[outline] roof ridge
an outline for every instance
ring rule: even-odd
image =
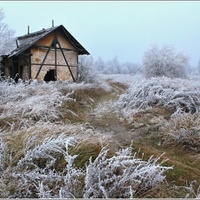
[[[26,38],[35,36],[36,35],[44,33],[57,28],[58,27],[60,26],[53,26],[55,27],[47,28],[46,29],[44,28],[41,30],[30,33],[20,36],[19,35],[16,39],[18,40]]]

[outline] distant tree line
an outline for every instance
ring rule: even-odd
[[[179,52],[175,50],[173,46],[165,45],[161,48],[155,45],[150,48],[144,52],[142,61],[142,65],[137,64],[129,62],[120,63],[117,57],[115,57],[111,60],[105,61],[100,57],[95,61],[92,56],[81,56],[79,60],[79,72],[81,81],[85,80],[91,82],[92,78],[94,78],[98,71],[102,74],[131,74],[142,73],[146,78],[159,77],[164,76],[170,78],[187,78],[187,75],[190,73],[191,69],[188,56],[183,52]],[[200,63],[199,68],[200,70]]]
[[[141,73],[142,69],[140,65],[129,62],[121,63],[119,62],[117,57],[115,57],[111,60],[105,61],[100,57],[96,60],[91,56],[81,55],[80,57],[79,55],[78,74],[78,82],[93,83],[97,81],[98,81],[99,74],[132,74]]]
[[[104,74],[133,74],[137,73],[140,69],[141,66],[138,64],[133,63],[129,62],[120,63],[117,57],[116,56],[112,59],[107,61],[105,61],[100,57],[94,62],[94,66],[97,71],[99,71]]]

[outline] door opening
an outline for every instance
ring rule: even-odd
[[[51,81],[56,81],[55,74],[55,70],[51,70],[47,71],[46,75],[44,77],[44,81],[48,82]]]

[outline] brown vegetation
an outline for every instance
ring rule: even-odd
[[[6,142],[8,151],[12,153],[5,163],[10,167],[15,166],[24,155],[27,150],[34,148],[41,144],[44,139],[50,136],[55,138],[61,134],[69,136],[75,136],[77,141],[76,145],[69,150],[72,155],[78,155],[74,162],[74,166],[78,168],[84,168],[89,161],[90,156],[94,160],[100,152],[103,147],[107,147],[109,150],[108,156],[112,156],[120,148],[132,146],[134,152],[137,152],[137,156],[147,161],[151,156],[158,157],[162,155],[162,159],[167,159],[164,166],[173,166],[173,170],[169,170],[166,174],[166,181],[147,192],[138,192],[137,197],[155,198],[176,197],[185,197],[191,187],[186,188],[186,185],[192,183],[195,179],[194,190],[189,197],[195,197],[200,183],[200,178],[199,137],[194,136],[199,133],[199,116],[190,114],[181,115],[181,117],[171,117],[171,111],[161,108],[150,108],[133,114],[131,119],[128,120],[120,116],[112,110],[108,110],[100,115],[96,112],[96,108],[109,104],[127,89],[126,85],[110,81],[111,90],[107,91],[100,87],[96,88],[75,89],[69,97],[75,100],[63,102],[60,108],[60,118],[53,122],[38,122],[24,129],[17,120],[12,123],[10,118],[6,123],[6,119],[0,121],[2,131],[2,139]],[[14,194],[16,189],[15,187],[19,182],[17,177],[9,183],[8,181],[11,171],[7,170],[2,175],[4,181],[1,185],[6,190],[3,196]],[[62,171],[66,164],[66,162],[62,156],[57,158],[55,170]],[[183,130],[189,132],[184,139],[181,134]],[[43,165],[44,160],[41,159],[39,164]],[[63,89],[63,93],[69,93]],[[70,114],[69,110],[73,111]]]

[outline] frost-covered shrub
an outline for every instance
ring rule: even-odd
[[[51,137],[46,139],[39,145],[31,149],[27,149],[24,156],[19,161],[16,167],[9,168],[3,172],[3,174],[0,178],[2,188],[4,188],[4,192],[1,193],[0,197],[7,198],[5,197],[14,198],[38,198],[73,197],[82,195],[82,190],[83,186],[81,180],[84,174],[81,169],[77,169],[73,167],[73,162],[77,155],[71,155],[68,153],[69,149],[69,146],[73,145],[74,138],[61,135],[56,138]]]
[[[16,129],[16,127],[12,126],[11,130],[5,130],[2,136],[4,139],[5,143],[7,146],[8,152],[13,152],[9,157],[10,160],[9,163],[10,166],[15,166],[18,162],[24,155],[27,151],[41,145],[41,142],[50,136],[55,138],[62,133],[67,137],[68,136],[76,138],[77,140],[89,145],[92,141],[96,146],[100,146],[100,148],[102,144],[109,144],[111,141],[111,135],[100,132],[89,125],[88,123],[84,124],[77,124],[55,123],[39,121],[34,124],[20,127]]]
[[[0,173],[2,169],[3,170],[5,165],[6,155],[6,145],[2,138],[0,138]],[[0,175],[1,177],[1,172]]]
[[[98,156],[92,163],[91,158],[86,170],[85,185],[85,189],[84,198],[132,198],[148,192],[153,189],[165,179],[164,172],[167,170],[171,169],[171,167],[164,167],[157,163],[159,158],[155,159],[151,158],[147,161],[144,161],[141,159],[136,158],[136,155],[132,156],[132,148],[127,148],[119,151],[112,157],[108,158],[107,156],[108,150],[103,149]]]
[[[130,116],[134,113],[140,111],[138,110],[143,110],[151,108],[163,108],[169,110],[173,115],[184,112],[189,113],[196,113],[199,111],[200,101],[200,82],[196,81],[180,79],[172,79],[163,77],[161,78],[154,78],[147,80],[144,79],[134,84],[132,84],[125,94],[122,94],[119,98],[113,105],[113,109],[118,110],[125,116]]]
[[[199,153],[200,151],[200,118],[199,114],[194,115],[187,113],[185,113],[178,116],[172,117],[169,122],[167,122],[162,129],[166,134],[166,138],[165,143],[175,145],[179,145],[184,147],[185,149],[194,151],[195,152]]]
[[[85,167],[85,163],[79,164],[79,159],[85,160],[84,156],[88,158],[83,154],[80,159],[78,154],[83,153],[76,150],[72,152],[77,152],[78,157],[73,156],[77,154],[71,154],[71,147],[77,149],[77,145],[79,150],[81,145],[82,144],[86,146],[86,150],[80,148],[84,152],[88,152],[93,155],[98,155],[98,151],[91,149],[88,150],[88,146],[95,149],[96,145],[99,149],[103,145],[109,144],[111,140],[111,136],[109,134],[105,134],[96,130],[88,124],[68,124],[60,122],[53,123],[49,122],[40,121],[30,126],[22,126],[16,130],[12,128],[1,133],[7,147],[6,151],[8,160],[6,164],[2,172],[2,178],[0,175],[0,197],[30,197],[34,198],[39,197],[72,197],[74,196],[79,197],[83,195],[82,190],[84,182],[82,176],[75,176],[74,171],[78,170],[82,172],[82,167]],[[70,186],[67,181],[69,180],[66,176],[67,171],[71,173],[74,179],[70,181]],[[76,146],[73,147],[72,137],[74,139]],[[68,141],[69,153],[67,150],[66,141]],[[77,165],[77,162],[80,168],[76,168],[73,164]],[[2,189],[5,192],[1,192],[1,187]],[[75,158],[77,160],[73,163]]]
[[[18,162],[16,166],[10,167],[4,170],[0,179],[0,198],[56,198],[103,197],[133,197],[139,195],[145,194],[152,190],[165,179],[164,172],[172,167],[165,167],[158,163],[159,158],[151,158],[147,161],[136,158],[136,154],[132,156],[132,149],[128,148],[120,150],[112,157],[107,155],[109,149],[103,148],[102,150],[93,162],[91,156],[89,163],[83,168],[78,168],[73,164],[78,155],[70,153],[77,143],[84,143],[84,137],[68,136],[61,134],[56,137],[47,137],[39,144],[35,146],[31,146],[32,137],[24,150],[24,154]]]
[[[42,144],[27,152],[24,157],[19,162],[15,170],[12,174],[10,178],[12,180],[11,184],[12,183],[18,182],[18,187],[9,192],[9,197],[16,198],[16,197],[21,198],[27,197],[38,198],[47,198],[58,197],[59,191],[63,185],[65,189],[65,194],[69,195],[64,197],[71,197],[73,196],[68,189],[72,186],[70,185],[66,185],[64,181],[69,182],[67,178],[71,178],[71,174],[67,174],[67,169],[59,172],[54,169],[55,165],[61,155],[63,155],[63,161],[64,159],[64,142],[65,142],[63,137],[58,138],[46,138]],[[65,163],[66,167],[69,164]],[[64,170],[66,168],[63,166]],[[69,168],[72,170],[74,168]],[[66,179],[65,174],[67,177]],[[9,188],[6,189],[9,190]]]
[[[44,82],[40,83],[35,80],[29,83],[25,83],[20,81],[17,83],[6,80],[0,82],[0,98],[1,102],[0,109],[0,120],[5,121],[11,123],[15,121],[20,121],[24,124],[32,124],[40,120],[45,121],[56,121],[63,117],[63,112],[73,116],[78,116],[69,107],[70,103],[75,101],[73,93],[77,90],[84,92],[84,90],[94,90],[98,91],[99,89],[103,92],[109,92],[111,89],[109,85],[105,81],[101,81],[97,84],[87,83],[88,84],[80,83],[56,82],[52,82],[46,83]]]
[[[78,73],[78,81],[80,82],[89,83],[93,83],[98,82],[98,78],[97,74],[93,65],[93,58],[90,56],[79,56]]]
[[[187,183],[186,182],[186,186],[176,186],[175,188],[178,192],[178,190],[182,191],[180,192],[183,196],[184,193],[186,195],[182,197],[184,198],[188,198],[199,199],[200,197],[200,184],[199,186],[196,180],[192,180],[189,184]]]
[[[12,80],[6,80],[0,81],[0,99],[1,103],[0,108],[0,121],[4,123],[12,124],[14,122],[22,125],[24,124],[29,126],[34,123],[41,120],[46,122],[47,121],[55,122],[68,117],[77,118],[77,111],[70,108],[77,99],[77,95],[74,95],[74,93],[87,94],[87,92],[90,92],[87,97],[87,99],[85,99],[81,96],[78,96],[78,102],[81,97],[83,101],[85,100],[89,100],[93,101],[93,97],[89,99],[91,93],[95,98],[95,95],[99,95],[101,93],[106,93],[111,91],[111,87],[103,80],[99,80],[99,82],[91,83],[72,83],[65,81],[48,82],[48,83],[43,82],[39,82],[36,80],[29,82],[23,82],[19,80],[17,84]]]
[[[0,116],[0,119],[5,119],[10,118],[18,120],[20,119],[24,120],[27,119],[35,121],[43,120],[44,121],[53,121],[61,116],[60,107],[61,109],[63,101],[72,101],[72,99],[68,96],[72,93],[63,94],[59,89],[54,83],[41,83],[34,81],[28,84],[21,82],[14,84],[7,81],[2,81],[4,82],[0,82],[0,98],[1,102],[0,109],[2,112]]]
[[[84,174],[81,169],[73,168],[73,164],[74,160],[77,156],[76,155],[72,156],[69,153],[69,146],[73,145],[74,138],[71,137],[67,138],[62,135],[58,136],[60,137],[54,138],[50,137],[45,139],[42,144],[37,146],[33,149],[28,150],[25,155],[18,163],[17,167],[18,171],[23,171],[23,177],[25,182],[31,182],[35,184],[35,189],[38,193],[38,197],[43,198],[58,197],[59,193],[62,194],[62,197],[73,197],[78,195],[78,190],[81,184],[79,180]],[[63,166],[60,166],[59,170],[59,162],[63,162]]]
[[[174,48],[171,46],[166,45],[159,49],[159,47],[155,45],[154,46],[146,51],[143,58],[143,62],[145,75],[147,78],[156,77],[160,77],[164,76],[172,78],[186,78],[187,74],[187,69],[189,65],[188,62],[188,57],[181,52],[176,52]]]
[[[178,145],[180,145],[184,147],[188,150],[192,150],[198,153],[200,152],[200,134],[198,129],[198,131],[181,129],[180,128],[179,132],[175,131],[176,132],[170,132],[171,140],[174,140],[174,143]]]

